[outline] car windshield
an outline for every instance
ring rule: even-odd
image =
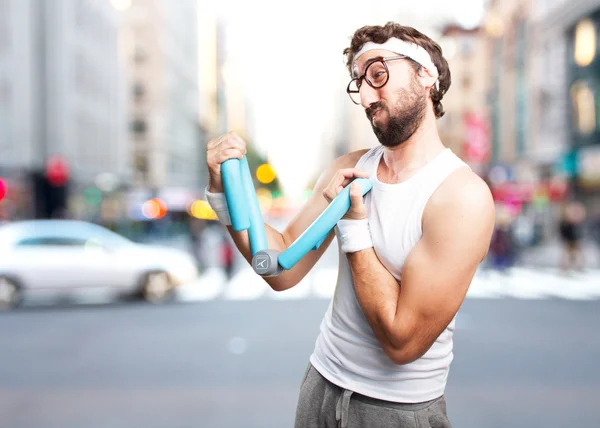
[[[11,247],[20,243],[41,238],[63,238],[96,243],[110,249],[119,248],[136,245],[126,238],[100,226],[90,223],[71,221],[51,221],[34,221],[10,224],[0,227],[0,247],[5,246]]]
[[[127,246],[134,245],[134,243],[126,238],[111,231],[102,227],[92,224],[82,224],[82,236],[86,236],[90,239],[98,242],[108,247],[122,247]]]

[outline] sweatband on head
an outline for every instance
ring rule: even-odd
[[[343,219],[338,221],[337,225],[339,233],[339,239],[341,244],[341,248],[344,253],[352,253],[373,247],[373,244],[368,219],[356,220],[349,220]]]
[[[208,191],[208,185],[205,189],[205,195],[206,199],[211,207],[215,212],[218,218],[220,223],[227,226],[232,225],[231,219],[229,214],[227,201],[224,193],[212,193]]]
[[[395,53],[399,55],[403,55],[418,63],[429,71],[436,79],[434,88],[439,89],[439,74],[437,68],[434,64],[428,52],[422,47],[416,44],[412,43],[393,37],[381,44],[370,42],[364,44],[354,57],[354,63],[353,68],[356,68],[356,62],[360,56],[369,51],[376,50],[387,50]]]

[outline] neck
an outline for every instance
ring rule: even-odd
[[[381,164],[379,169],[381,177],[387,182],[399,182],[408,178],[438,155],[445,147],[441,141],[437,130],[436,119],[431,107],[420,126],[410,138],[396,147],[384,147],[384,151]]]

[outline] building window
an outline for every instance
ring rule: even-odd
[[[147,131],[147,124],[145,120],[141,119],[136,119],[132,122],[131,127],[132,131],[136,134],[141,135],[145,134]]]
[[[148,162],[147,157],[139,153],[137,153],[134,158],[134,164],[135,170],[145,176],[145,175],[148,171]]]
[[[573,110],[573,125],[580,135],[590,135],[596,128],[596,112],[594,94],[587,83],[581,80],[575,82],[572,86],[570,92]]]
[[[0,0],[0,52],[8,51],[11,43],[10,39],[11,33],[11,28],[10,1],[6,0]]]
[[[139,101],[143,100],[146,91],[145,90],[145,86],[142,84],[138,82],[133,85],[133,94],[135,101]]]
[[[142,46],[138,45],[137,45],[134,50],[134,63],[139,64],[144,63],[147,57],[146,51]]]
[[[462,79],[462,85],[464,90],[469,90],[471,87],[471,80],[470,76],[464,76]]]
[[[580,67],[588,66],[594,60],[596,52],[596,32],[595,27],[592,21],[587,19],[581,21],[576,25],[575,32],[574,61]]]
[[[474,51],[474,41],[472,37],[468,36],[463,36],[460,40],[460,52],[463,57],[467,57],[471,56]]]

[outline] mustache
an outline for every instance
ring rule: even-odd
[[[380,101],[379,101],[372,104],[366,109],[365,108],[365,112],[370,122],[372,119],[372,117],[377,110],[385,108],[384,104]]]

